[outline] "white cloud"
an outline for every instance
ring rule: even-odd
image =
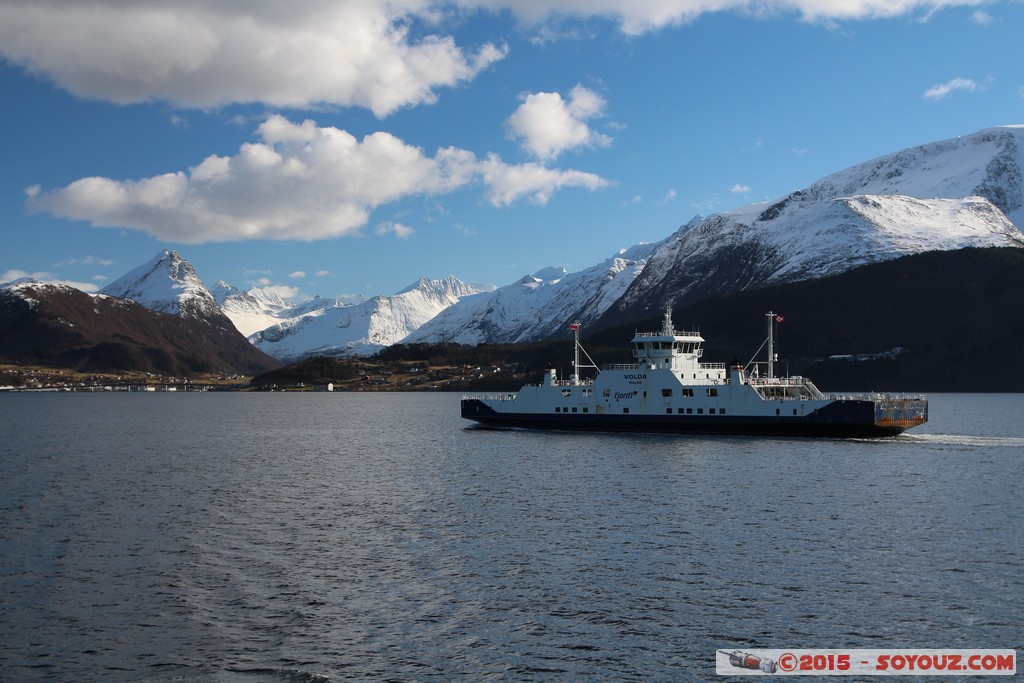
[[[303,271],[299,270],[293,272],[288,275],[289,278],[294,278],[298,279],[305,278],[307,274]]]
[[[384,236],[389,234],[393,234],[400,239],[406,239],[412,235],[415,231],[414,229],[397,222],[385,222],[377,226],[375,233],[380,236]]]
[[[658,202],[658,206],[663,206],[670,202],[674,200],[678,195],[675,189],[669,189],[666,194],[660,202]]]
[[[553,169],[534,163],[518,166],[505,165],[495,154],[479,161],[471,152],[451,147],[439,149],[433,157],[387,133],[377,132],[359,140],[344,130],[317,126],[312,120],[296,124],[280,116],[272,116],[257,128],[258,141],[243,144],[234,157],[210,156],[191,169],[135,180],[86,177],[45,193],[37,187],[26,189],[28,209],[106,227],[120,227],[141,230],[169,242],[194,243],[266,239],[318,240],[357,233],[368,221],[373,208],[414,195],[441,195],[482,181],[487,187],[487,196],[493,205],[508,204],[523,196],[543,205],[556,190],[567,187],[598,189],[608,182],[595,175],[578,171]]]
[[[982,26],[988,26],[995,22],[993,16],[984,10],[979,9],[972,13],[971,21]]]
[[[110,266],[114,263],[111,259],[100,258],[89,255],[82,258],[71,258],[63,260],[55,264],[54,267],[62,267],[72,265],[91,265]]]
[[[742,194],[749,193],[751,189],[749,186],[737,183],[729,190],[733,193]]]
[[[120,0],[93,0],[83,3],[42,0],[30,3],[5,0],[0,5],[0,57],[50,78],[59,86],[79,96],[125,104],[161,99],[188,108],[209,108],[237,102],[261,102],[280,107],[306,107],[322,103],[363,106],[382,117],[401,107],[434,102],[437,88],[456,86],[506,55],[505,47],[488,43],[469,54],[446,34],[412,38],[409,24],[419,17],[428,28],[442,6],[428,0],[295,0],[289,3],[269,2],[224,3],[205,0],[153,0],[131,3]]]
[[[0,276],[0,282],[9,282],[23,278],[30,278],[38,281],[42,283],[66,285],[87,293],[92,293],[99,290],[99,286],[93,283],[86,283],[73,281],[60,278],[51,273],[41,271],[30,273],[26,271],[18,269],[9,269]]]
[[[836,21],[888,18],[917,13],[929,16],[939,9],[958,6],[974,7],[979,4],[978,0],[646,0],[642,2],[635,0],[458,0],[461,5],[469,7],[483,6],[493,9],[508,9],[526,23],[539,24],[547,20],[575,17],[604,17],[617,22],[624,34],[637,35],[667,26],[689,23],[703,14],[726,11],[759,16],[790,13],[799,15],[802,20],[833,25]]]
[[[579,171],[560,171],[535,163],[519,165],[508,165],[492,154],[481,164],[484,180],[488,187],[487,198],[493,206],[508,205],[524,197],[537,204],[543,205],[547,203],[554,191],[566,187],[581,187],[591,190],[607,187],[610,183],[597,175]]]
[[[975,91],[978,86],[974,80],[962,78],[955,78],[945,83],[934,85],[925,92],[923,96],[925,99],[940,100],[956,90],[965,90],[969,92]]]
[[[584,122],[588,119],[603,115],[605,101],[598,94],[578,84],[572,90],[567,101],[558,93],[541,92],[526,95],[523,102],[508,120],[509,127],[514,136],[520,138],[522,148],[543,161],[557,158],[562,152],[582,146],[608,146],[612,139],[594,131]]]
[[[321,269],[322,270],[317,270],[314,274],[315,277],[324,277],[328,275],[330,275],[330,271]]]
[[[43,272],[30,273],[26,271],[18,269],[9,269],[0,276],[0,282],[12,282],[12,281],[24,278],[30,278],[42,281],[53,276],[49,273]]]
[[[297,298],[301,293],[300,288],[286,285],[270,285],[268,284],[263,286],[264,289],[277,294],[286,300],[291,300]]]
[[[533,28],[536,37],[580,36],[581,27],[567,24],[570,19],[602,18],[616,22],[623,33],[634,35],[692,21],[703,14],[727,11],[751,15],[792,14],[828,25],[840,20],[894,17],[918,12],[926,17],[943,7],[976,7],[980,0],[643,0],[294,0],[290,2],[215,2],[211,0],[91,0],[87,2],[0,0],[0,59],[50,79],[61,88],[82,97],[124,104],[159,100],[185,108],[211,108],[229,104],[260,102],[277,107],[360,106],[382,117],[400,108],[435,102],[438,89],[458,86],[507,55],[507,47],[498,40],[463,48],[442,23],[454,6],[469,10],[509,11]],[[988,14],[978,9],[973,20],[983,23]],[[171,118],[175,126],[187,123],[183,118]]]

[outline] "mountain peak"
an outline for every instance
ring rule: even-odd
[[[178,315],[188,315],[192,317],[205,317],[219,313],[219,309],[214,298],[199,279],[190,263],[181,257],[176,250],[163,249],[153,258],[100,290],[100,294],[133,300],[152,310]]]

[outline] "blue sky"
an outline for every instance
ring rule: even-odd
[[[1018,46],[1024,23],[1024,2],[881,0],[531,0],[218,2],[211,0],[162,0],[73,2],[0,0],[0,141],[0,281],[27,275],[95,290],[167,248],[179,249],[210,288],[219,278],[240,287],[273,286],[287,296],[394,293],[424,275],[503,285],[552,264],[582,270],[633,244],[661,240],[692,218],[786,195],[834,171],[903,148],[1024,120],[1024,64]]]

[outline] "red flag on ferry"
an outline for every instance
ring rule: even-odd
[[[783,323],[784,321],[784,316],[782,315],[777,315],[776,318],[776,322],[779,323]]]
[[[574,331],[579,329],[579,325],[577,324],[570,324],[569,327],[569,329]]]

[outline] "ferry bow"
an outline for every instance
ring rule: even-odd
[[[768,312],[767,363],[731,364],[701,362],[703,338],[696,332],[675,330],[668,309],[660,332],[637,333],[632,340],[634,364],[603,366],[592,379],[581,379],[580,368],[598,368],[593,363],[581,364],[580,353],[591,361],[580,343],[580,325],[574,322],[570,327],[575,333],[574,372],[568,380],[560,380],[555,369],[548,370],[543,383],[526,385],[517,393],[463,398],[461,406],[462,417],[488,427],[571,430],[833,437],[878,437],[895,435],[928,421],[928,401],[922,396],[875,394],[852,396],[822,393],[808,377],[775,375],[774,326],[782,317]]]

